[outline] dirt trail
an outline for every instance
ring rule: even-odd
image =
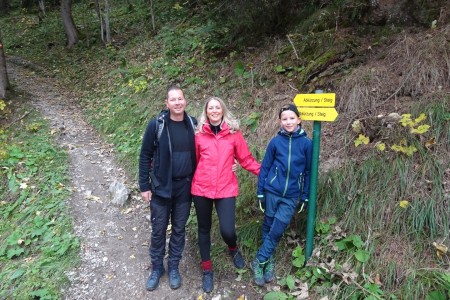
[[[110,300],[135,299],[197,299],[202,293],[200,271],[193,241],[188,240],[184,257],[181,262],[180,271],[183,277],[183,286],[177,290],[170,290],[167,275],[162,278],[159,288],[152,292],[146,291],[145,284],[150,268],[148,245],[150,233],[150,225],[146,218],[149,213],[148,206],[135,196],[125,207],[119,207],[112,204],[108,190],[111,183],[115,181],[123,182],[129,187],[134,185],[115,161],[113,147],[104,143],[91,127],[83,120],[81,110],[77,105],[75,96],[65,91],[63,87],[57,86],[51,78],[36,74],[28,68],[18,65],[17,61],[8,65],[8,71],[18,90],[29,94],[33,104],[49,122],[58,144],[67,150],[70,157],[70,174],[72,178],[73,193],[69,201],[75,224],[75,233],[81,238],[81,263],[79,267],[68,273],[71,285],[64,291],[65,299],[106,299]],[[239,283],[232,279],[216,278],[215,289],[211,295],[203,295],[203,299],[237,299],[241,294],[249,295],[255,293],[247,281]],[[246,299],[257,299],[254,295]]]

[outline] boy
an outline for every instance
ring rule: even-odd
[[[306,136],[306,132],[300,126],[301,121],[297,107],[292,104],[286,104],[279,110],[279,117],[281,127],[277,135],[269,143],[262,163],[258,180],[257,196],[261,210],[265,213],[262,228],[262,244],[257,253],[256,257],[250,265],[254,273],[254,281],[260,287],[274,279],[274,253],[281,238],[295,212],[299,200],[307,204],[309,191],[312,148],[312,141]]]

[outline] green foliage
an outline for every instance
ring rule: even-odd
[[[327,234],[330,232],[331,228],[332,225],[336,223],[336,218],[332,217],[325,221],[317,221],[315,226],[315,230],[317,234],[322,235]]]
[[[67,157],[63,150],[58,148],[49,142],[52,138],[43,119],[34,116],[26,118],[24,123],[10,128],[1,135],[1,142],[6,144],[4,159],[0,160],[0,199],[0,237],[3,242],[0,246],[0,265],[2,269],[0,276],[0,298],[11,299],[60,299],[61,287],[67,282],[64,272],[76,263],[76,255],[79,248],[79,242],[73,233],[71,219],[69,218],[65,201],[71,192],[64,185],[68,183],[67,172]]]
[[[249,126],[252,131],[255,132],[257,129],[259,125],[259,121],[262,115],[262,113],[260,112],[251,112],[242,122],[244,125]]]

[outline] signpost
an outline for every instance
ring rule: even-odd
[[[301,119],[304,120],[313,120],[313,143],[311,167],[310,182],[310,187],[307,224],[306,249],[305,251],[306,257],[307,262],[312,255],[314,238],[314,231],[316,211],[317,188],[318,176],[318,168],[320,148],[320,141],[321,121],[333,121],[337,118],[338,114],[334,107],[335,105],[335,93],[325,93],[321,90],[316,90],[314,94],[297,94],[293,101],[299,110]]]

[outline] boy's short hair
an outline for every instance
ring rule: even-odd
[[[281,120],[281,116],[282,112],[289,110],[294,112],[297,116],[298,118],[300,115],[296,105],[289,103],[290,104],[286,104],[281,107],[279,113],[279,117]]]

